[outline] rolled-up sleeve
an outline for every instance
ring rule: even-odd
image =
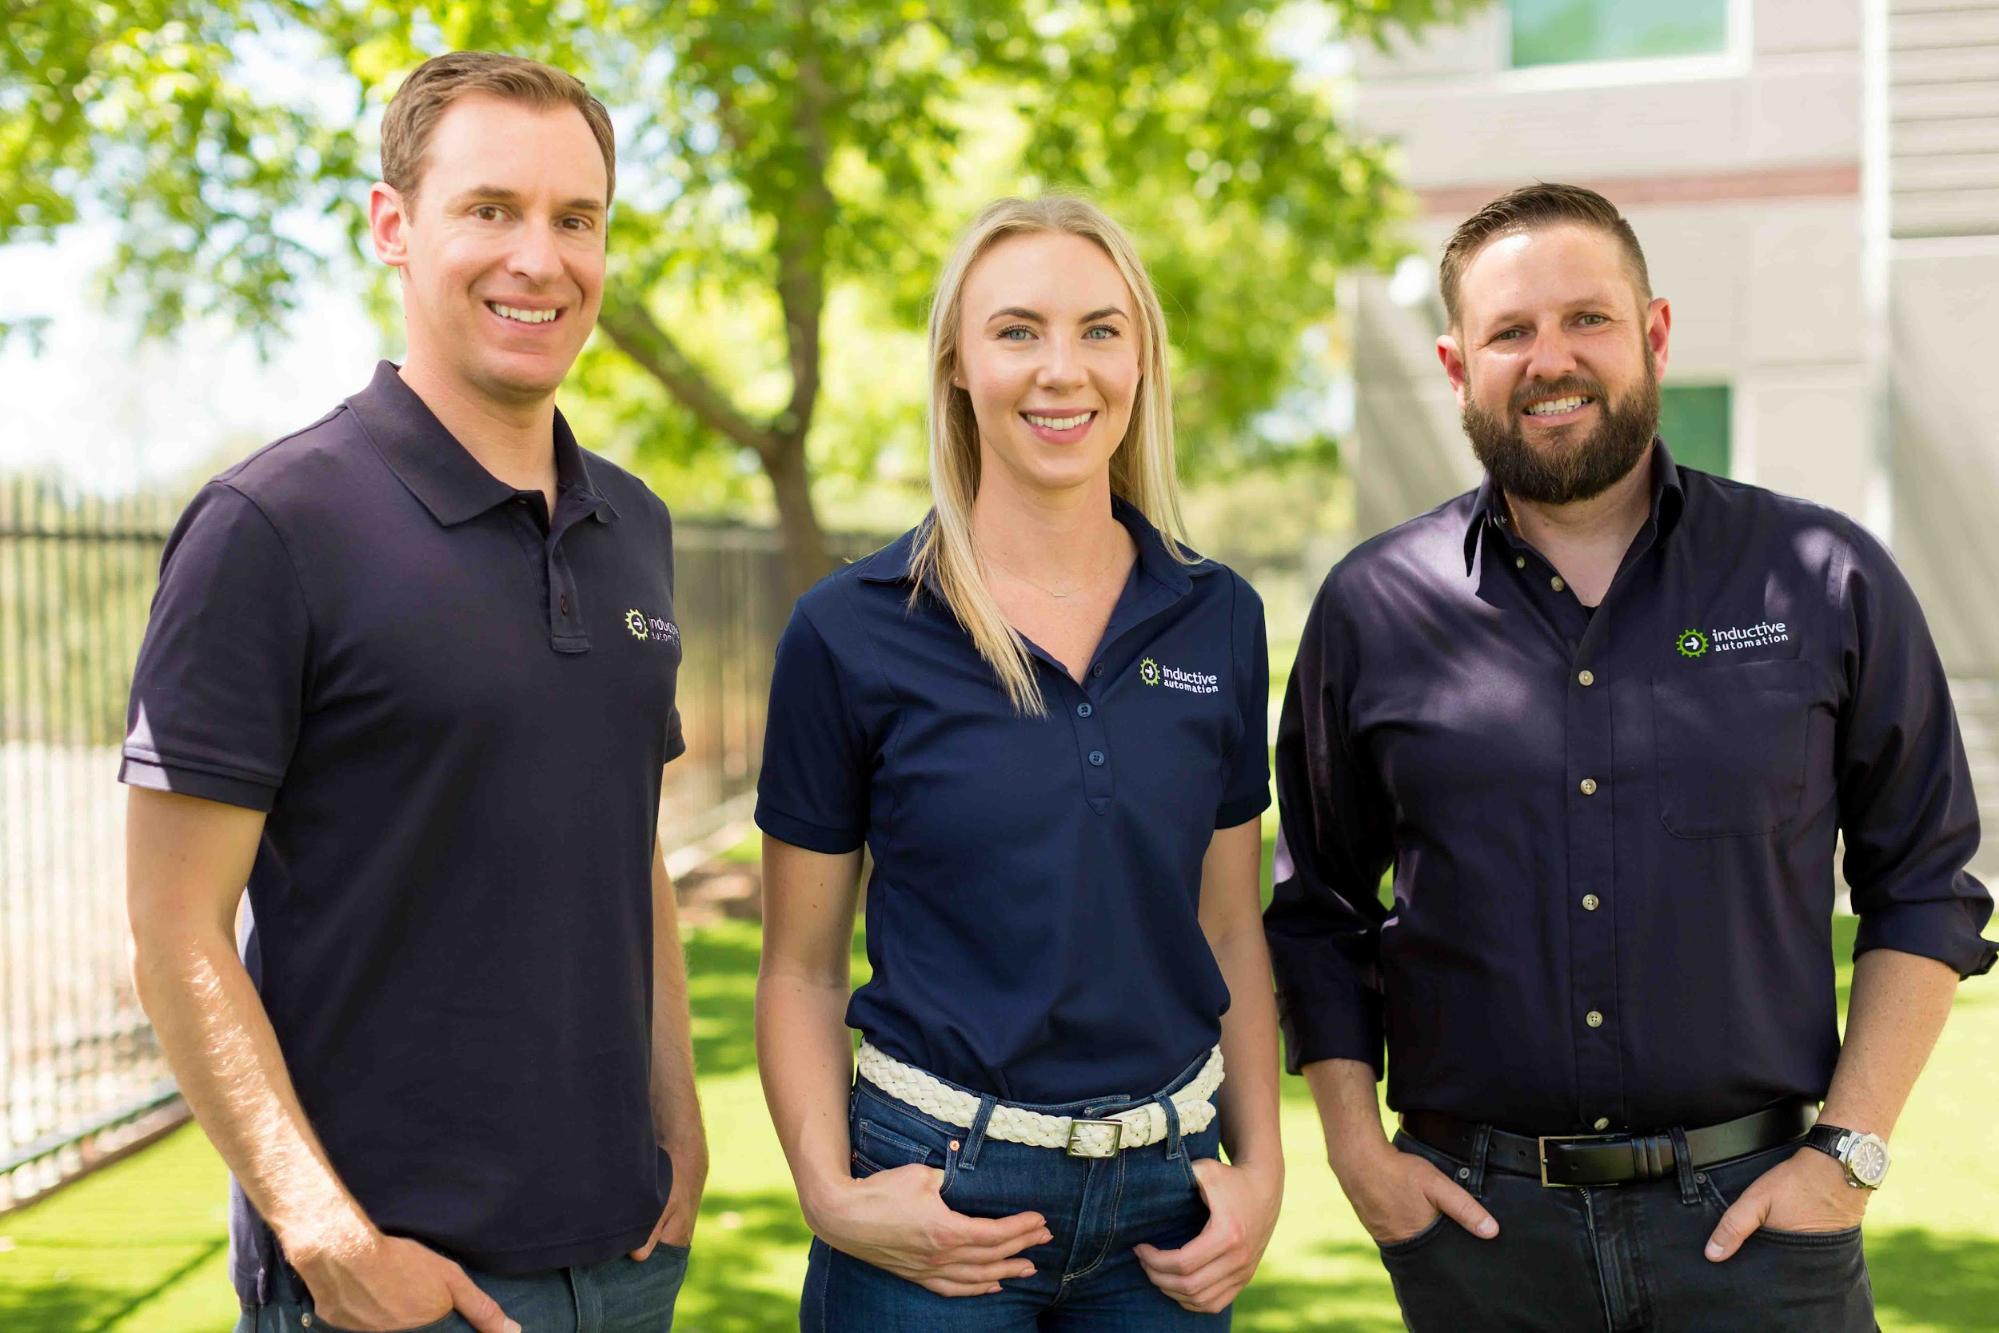
[[[1351,642],[1341,623],[1336,573],[1323,587],[1308,617],[1280,717],[1275,766],[1280,818],[1273,899],[1265,918],[1290,1071],[1329,1057],[1365,1061],[1380,1075],[1384,1064],[1379,939],[1385,913],[1376,888],[1394,853],[1389,802],[1372,767],[1358,759],[1348,732],[1346,706],[1354,665]]]
[[[299,580],[281,536],[255,503],[225,483],[211,483],[198,494],[178,523],[163,552],[160,580],[135,670],[120,775],[124,783],[268,812],[272,808],[296,745],[304,705],[311,623]]]
[[[1840,821],[1845,841],[1844,872],[1860,922],[1854,953],[1885,948],[1938,959],[1966,977],[1989,971],[1999,951],[1981,935],[1994,909],[1989,891],[1966,869],[1979,844],[1979,823],[1966,756],[1942,666],[1915,596],[1884,547],[1849,523],[1847,554],[1834,582],[1841,624],[1845,694],[1839,719],[1836,759]]]
[[[755,819],[762,831],[781,841],[816,852],[840,854],[859,848],[867,834],[869,755],[843,686],[840,662],[801,601],[779,641],[773,672]]]

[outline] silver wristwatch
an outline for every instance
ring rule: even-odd
[[[1855,1188],[1878,1189],[1886,1178],[1891,1162],[1891,1155],[1886,1141],[1877,1135],[1820,1123],[1807,1134],[1806,1143],[1840,1162],[1844,1168],[1849,1186]]]

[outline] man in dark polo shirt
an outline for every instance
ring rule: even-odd
[[[1635,235],[1609,202],[1588,190],[1540,184],[1496,200],[1462,226],[1446,248],[1441,280],[1450,328],[1437,347],[1487,479],[1481,487],[1362,545],[1330,573],[1311,613],[1284,704],[1275,761],[1283,832],[1268,928],[1291,1067],[1303,1070],[1321,1110],[1331,1165],[1382,1255],[1412,1329],[1866,1330],[1875,1327],[1858,1223],[1888,1167],[1886,1140],[1945,1019],[1959,979],[1991,968],[1990,895],[1964,870],[1979,840],[1972,790],[1941,667],[1912,594],[1879,543],[1840,513],[1678,466],[1655,433],[1671,317],[1652,295]],[[1832,951],[1835,840],[1860,924],[1846,1041],[1838,1035]],[[1385,1041],[1396,1140],[1385,1138],[1375,1097]],[[1376,895],[1392,865],[1393,904]]]
[[[401,277],[409,356],[317,422],[228,470],[201,491],[173,532],[135,678],[122,778],[130,784],[129,889],[140,992],[185,1095],[236,1178],[233,1268],[246,1329],[660,1330],[669,1324],[706,1171],[674,902],[655,836],[662,767],[684,749],[673,696],[679,659],[669,513],[640,481],[579,447],[553,401],[599,310],[614,167],[612,130],[602,106],[570,75],[515,58],[463,52],[425,63],[400,88],[383,121],[383,177],[369,198],[374,247]],[[246,884],[255,924],[239,961],[231,926]]]

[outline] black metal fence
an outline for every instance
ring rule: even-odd
[[[124,886],[123,792],[116,779],[130,673],[146,621],[160,550],[184,497],[101,498],[36,478],[0,478],[0,1209],[34,1195],[116,1150],[178,1107],[173,1083],[130,982]],[[686,650],[678,691],[689,753],[668,769],[660,830],[669,849],[695,846],[743,820],[753,791],[774,645],[789,610],[775,533],[756,528],[695,523],[676,528],[676,608]],[[850,555],[874,544],[859,539],[838,544]]]

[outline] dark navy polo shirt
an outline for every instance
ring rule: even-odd
[[[1266,741],[1267,660],[1261,602],[1245,580],[1212,561],[1179,564],[1140,513],[1120,501],[1114,510],[1133,535],[1139,555],[1080,686],[1045,651],[1030,645],[1047,716],[1019,716],[949,608],[927,592],[910,606],[912,534],[831,576],[801,598],[778,647],[756,817],[766,834],[799,847],[837,855],[867,844],[875,862],[866,897],[866,939],[873,977],[852,998],[846,1021],[887,1053],[964,1086],[1017,1102],[1046,1103],[1159,1089],[1217,1040],[1229,994],[1198,921],[1202,861],[1215,830],[1252,819],[1269,804]]]
[[[1390,1103],[1536,1134],[1706,1125],[1787,1097],[1823,1098],[1839,1052],[1831,932],[1839,835],[1863,952],[1880,946],[1939,959],[1966,976],[1991,968],[1990,894],[1965,871],[1980,837],[1965,756],[1940,664],[1914,597],[1882,545],[1840,513],[1676,465],[1661,442],[1651,451],[1651,510],[1593,615],[1532,546],[1512,532],[1491,482],[1362,545],[1330,573],[1310,614],[1282,711],[1276,765],[1283,834],[1268,928],[1291,1066],[1332,1057],[1381,1064],[1385,1035]],[[1395,902],[1384,909],[1376,885],[1392,863]]]
[[[122,777],[126,782],[269,812],[247,889],[256,927],[245,954],[305,1111],[339,1175],[377,1225],[483,1269],[514,1273],[606,1259],[643,1243],[663,1208],[671,1177],[650,1114],[651,869],[662,766],[684,749],[674,700],[679,654],[669,513],[639,480],[579,447],[559,414],[554,423],[559,495],[551,516],[540,491],[518,492],[480,467],[384,361],[369,387],[305,430],[272,444],[206,485],[173,530],[134,679]],[[252,1301],[271,1259],[268,1232],[239,1215],[238,1291]]]

